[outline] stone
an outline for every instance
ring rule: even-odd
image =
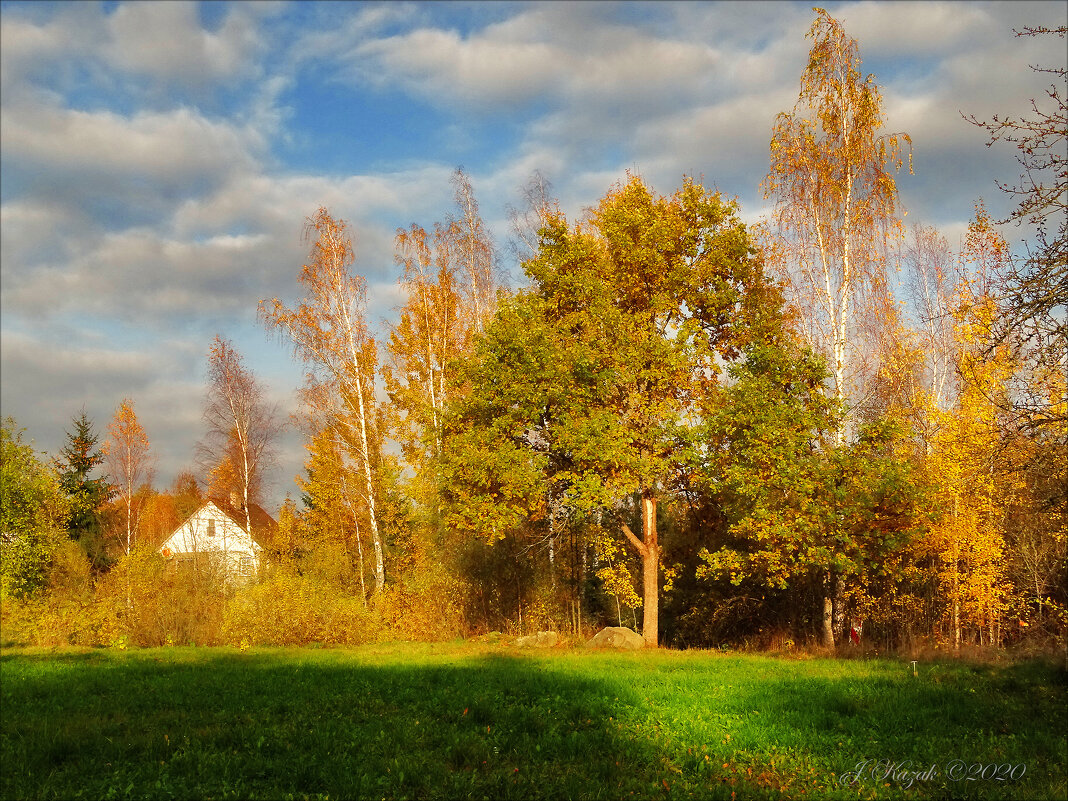
[[[605,627],[586,643],[586,647],[595,648],[642,649],[645,645],[644,637],[625,627]]]
[[[556,645],[559,639],[558,633],[551,631],[543,631],[538,633],[518,638],[514,643],[520,647],[532,647],[541,648],[552,647]]]

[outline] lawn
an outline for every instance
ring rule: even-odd
[[[505,645],[453,644],[380,645],[348,650],[193,648],[65,650],[9,649],[0,654],[0,798],[14,798],[673,798],[1068,798],[1068,709],[1064,671],[1044,664],[980,665],[947,661],[918,664],[892,660],[787,659],[703,652],[606,653],[577,650],[520,651]]]

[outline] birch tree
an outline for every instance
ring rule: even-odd
[[[959,264],[955,262],[946,239],[935,228],[919,225],[912,228],[912,234],[903,254],[909,295],[919,322],[918,335],[924,351],[927,355],[927,388],[934,409],[944,410],[955,395],[954,340],[952,313],[953,298],[959,281]]]
[[[510,250],[518,263],[524,262],[534,257],[538,250],[540,232],[559,211],[558,204],[552,196],[552,185],[539,171],[535,171],[520,191],[521,197],[521,204],[519,208],[509,205],[507,209],[512,231],[510,242]]]
[[[306,294],[298,307],[290,308],[277,298],[260,302],[260,314],[267,327],[283,334],[291,340],[295,352],[312,370],[307,398],[317,405],[316,411],[340,434],[362,475],[361,497],[367,509],[374,554],[375,591],[381,591],[385,584],[384,553],[376,506],[376,485],[374,472],[377,459],[372,447],[377,441],[373,429],[377,423],[375,388],[377,368],[377,346],[366,325],[367,288],[365,278],[350,271],[355,259],[355,251],[347,223],[333,218],[324,207],[306,222],[305,237],[312,242],[309,263],[302,266],[298,279]]]
[[[453,174],[455,210],[444,223],[436,222],[430,231],[414,223],[407,229],[398,229],[395,240],[396,262],[403,270],[400,282],[407,298],[386,345],[388,360],[381,371],[391,403],[385,413],[408,464],[415,470],[417,493],[436,520],[440,509],[443,412],[452,396],[459,390],[454,382],[456,363],[495,312],[497,288],[495,279],[493,242],[481,216],[469,178],[461,168]]]
[[[799,98],[792,112],[778,114],[772,138],[770,170],[763,184],[765,197],[776,201],[772,222],[780,237],[790,300],[801,313],[803,330],[810,345],[828,360],[835,398],[846,406],[860,380],[864,341],[870,334],[886,298],[885,244],[901,233],[894,171],[903,165],[903,145],[912,146],[907,134],[879,134],[884,124],[881,94],[873,76],[861,77],[858,44],[828,12],[819,9],[808,35],[813,41],[808,65],[802,75]],[[845,425],[838,431],[838,443],[845,442]]]
[[[229,341],[216,335],[208,354],[208,390],[203,418],[208,430],[198,449],[215,474],[227,474],[222,486],[215,485],[216,490],[234,491],[241,498],[247,530],[251,532],[250,504],[259,501],[264,472],[272,456],[272,447],[278,431],[277,408],[266,401],[262,388]]]
[[[469,178],[462,168],[458,168],[453,176],[458,214],[453,223],[457,233],[458,256],[461,262],[465,286],[464,293],[469,306],[473,329],[481,334],[485,323],[493,315],[496,295],[496,281],[494,273],[494,248],[492,238],[479,213],[479,208]]]
[[[386,388],[392,402],[393,425],[407,462],[418,471],[427,466],[436,464],[441,454],[441,429],[442,415],[450,393],[453,367],[469,341],[469,320],[465,320],[457,285],[460,277],[457,263],[459,230],[456,225],[435,224],[433,234],[413,223],[409,229],[398,229],[396,236],[396,261],[403,269],[400,285],[408,297],[386,347],[389,360],[382,370]]]
[[[808,36],[814,41],[793,112],[778,114],[770,146],[770,170],[763,184],[766,198],[776,200],[772,223],[778,232],[789,301],[798,309],[807,343],[827,359],[835,399],[849,411],[860,405],[855,393],[872,367],[866,361],[866,344],[879,342],[880,314],[893,307],[887,302],[886,255],[888,239],[901,235],[894,171],[904,165],[903,145],[912,146],[907,134],[880,134],[884,122],[881,94],[873,76],[861,77],[858,43],[847,35],[841,23],[819,8]],[[826,577],[823,643],[834,645],[833,597],[842,593],[841,580],[830,573]],[[851,416],[845,415],[835,434],[835,446],[845,445]]]
[[[135,413],[133,400],[125,398],[120,404],[110,425],[106,454],[106,465],[111,480],[116,482],[116,493],[125,511],[125,537],[124,552],[128,557],[133,545],[139,508],[136,497],[137,492],[141,485],[150,481],[152,474],[152,463],[148,438]]]

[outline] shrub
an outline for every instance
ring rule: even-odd
[[[376,640],[380,625],[378,618],[363,606],[363,602],[340,585],[316,577],[299,575],[291,566],[279,566],[264,583],[242,589],[226,604],[223,627],[225,641],[235,645],[306,645],[312,643],[355,645]]]
[[[388,584],[380,594],[373,599],[373,607],[381,617],[386,631],[392,639],[429,641],[449,639],[467,634],[463,605],[467,594],[464,582],[448,573],[440,566],[427,563],[400,578],[396,583]]]
[[[223,641],[223,613],[227,599],[233,592],[225,571],[209,559],[183,564],[165,560],[150,548],[138,548],[122,560],[97,585],[96,602],[106,608],[115,617],[119,632],[130,645],[155,646],[170,644],[216,645]]]

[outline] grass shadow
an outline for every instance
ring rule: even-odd
[[[342,651],[322,651],[302,658],[274,653],[199,652],[193,659],[176,648],[119,655],[105,652],[3,659],[4,722],[0,750],[5,766],[0,791],[4,798],[43,797],[444,798],[596,798],[648,793],[658,763],[654,751],[620,727],[617,708],[635,703],[625,687],[540,669],[535,661],[489,654],[445,664],[431,662],[368,664]]]

